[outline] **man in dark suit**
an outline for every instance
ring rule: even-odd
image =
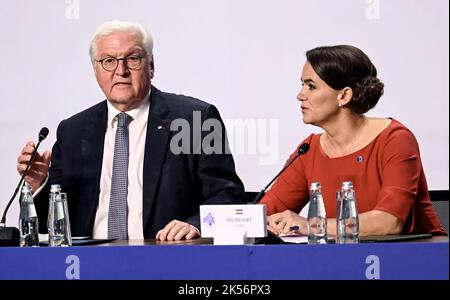
[[[243,185],[235,171],[233,159],[227,147],[225,130],[218,111],[213,105],[193,98],[161,92],[150,84],[155,71],[152,51],[153,43],[149,34],[141,25],[118,21],[111,21],[100,26],[92,39],[90,53],[96,78],[107,99],[96,105],[61,122],[57,131],[57,140],[52,150],[37,156],[26,179],[35,193],[35,202],[40,220],[40,231],[45,233],[48,208],[48,192],[51,184],[60,184],[63,191],[67,193],[72,235],[99,238],[156,238],[160,240],[179,240],[199,237],[199,206],[203,204],[243,204],[245,200]],[[18,158],[18,172],[23,173],[35,145],[29,141]],[[196,132],[197,123],[202,124],[206,121],[216,125],[211,132]],[[208,136],[208,143],[201,142]]]

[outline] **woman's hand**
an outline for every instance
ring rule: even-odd
[[[286,210],[286,211],[268,216],[268,230],[278,235],[283,234],[292,233],[292,232],[305,235],[308,233],[307,226],[307,220],[292,211]]]

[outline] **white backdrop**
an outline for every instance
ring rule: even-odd
[[[98,25],[107,20],[116,19],[139,22],[151,30],[155,44],[154,54],[156,70],[154,83],[160,90],[193,96],[217,105],[226,122],[238,172],[248,190],[259,190],[278,172],[287,157],[301,140],[317,128],[303,125],[296,96],[300,88],[300,74],[306,51],[317,46],[349,43],[359,47],[371,57],[385,83],[385,94],[376,108],[367,115],[394,117],[409,127],[415,134],[421,147],[422,158],[430,189],[449,189],[449,141],[449,53],[449,5],[447,0],[281,0],[277,1],[259,0],[167,0],[163,1],[109,0],[0,0],[0,98],[2,102],[0,165],[2,169],[0,185],[0,209],[2,213],[19,179],[16,170],[16,158],[27,140],[36,140],[39,129],[44,125],[50,129],[50,136],[42,145],[42,150],[52,148],[58,122],[102,100],[103,96],[94,78],[88,55],[90,38]],[[18,206],[15,202],[8,216],[8,224],[17,226]],[[237,139],[243,127],[249,129],[244,140]]]

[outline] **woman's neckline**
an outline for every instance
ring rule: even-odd
[[[379,137],[390,128],[395,121],[395,119],[388,117],[390,118],[385,118],[390,120],[390,121],[381,131],[377,133],[373,139],[366,144],[360,148],[348,154],[343,155],[341,156],[331,157],[326,153],[322,147],[320,139],[323,133],[319,134],[319,141],[318,139],[319,149],[322,156],[328,159],[340,159],[349,157],[354,156],[354,155],[363,151],[371,145],[376,142]]]

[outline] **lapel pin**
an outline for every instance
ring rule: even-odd
[[[163,129],[164,128],[163,125],[159,125],[157,128],[157,130]]]

